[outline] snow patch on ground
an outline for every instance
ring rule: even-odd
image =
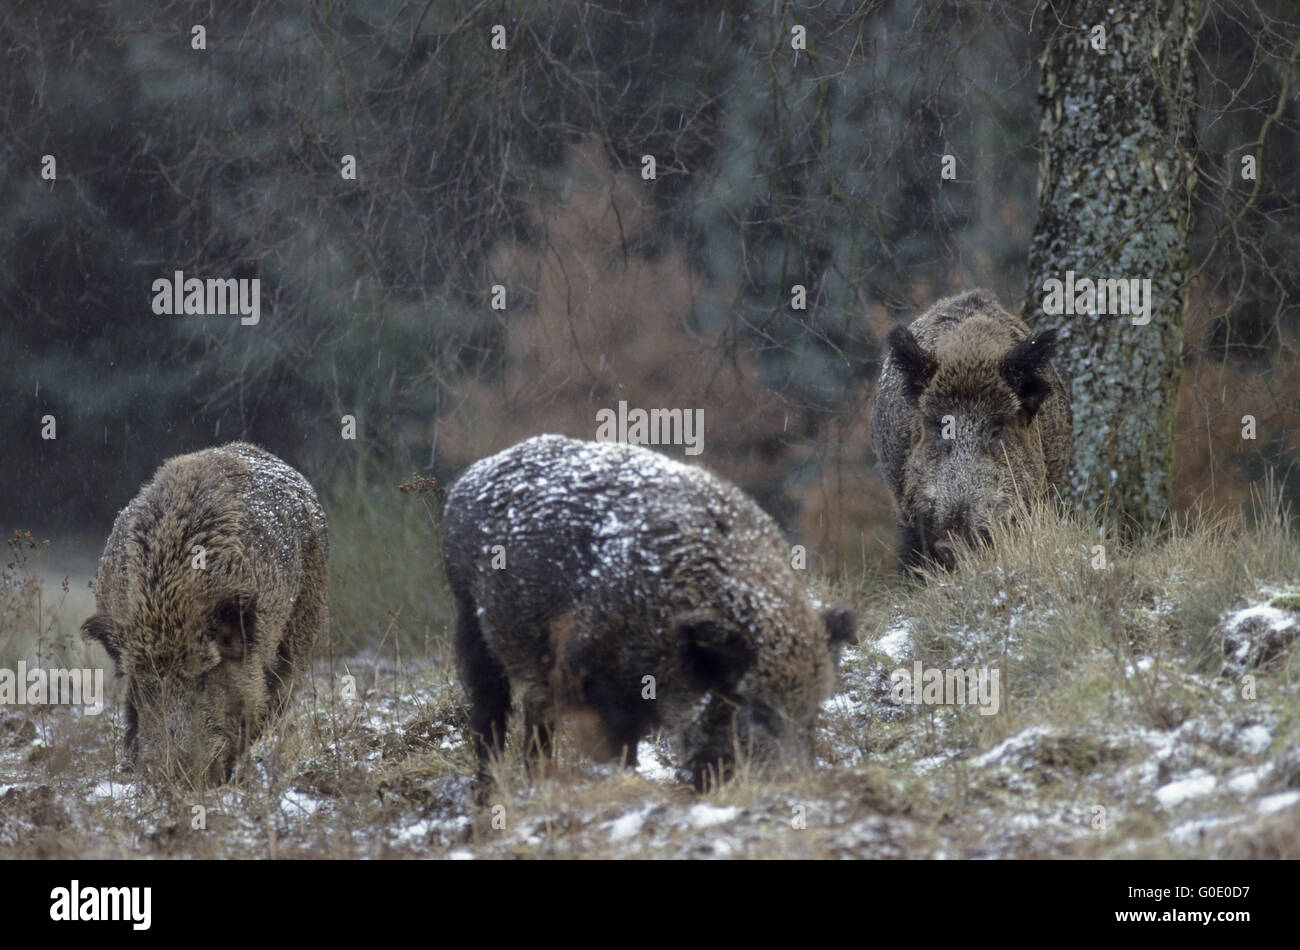
[[[1268,604],[1258,604],[1230,613],[1224,622],[1226,630],[1236,630],[1245,624],[1252,621],[1261,621],[1266,628],[1271,631],[1278,631],[1283,630],[1297,623],[1295,614],[1289,612]]]
[[[1242,795],[1249,795],[1255,793],[1259,788],[1262,782],[1272,771],[1272,766],[1270,762],[1256,769],[1236,774],[1227,779],[1226,784],[1233,792]]]
[[[328,804],[315,797],[294,789],[287,789],[280,796],[280,807],[282,811],[310,818],[322,805]]]
[[[1179,844],[1192,846],[1200,844],[1207,832],[1212,830],[1220,832],[1233,825],[1240,824],[1243,819],[1239,816],[1231,816],[1191,820],[1183,822],[1171,829],[1168,835],[1169,839]]]
[[[1265,796],[1258,801],[1257,808],[1261,813],[1272,814],[1290,808],[1300,802],[1300,791],[1288,791]]]
[[[1262,724],[1253,724],[1239,731],[1238,740],[1244,752],[1249,755],[1258,755],[1266,751],[1271,744],[1272,738],[1270,730]]]
[[[1282,609],[1270,603],[1258,603],[1251,606],[1229,613],[1220,625],[1225,657],[1224,671],[1234,676],[1248,669],[1269,667],[1277,657],[1286,653],[1300,635],[1300,614]],[[1262,592],[1261,596],[1271,596],[1277,592]]]
[[[472,825],[472,819],[467,815],[461,815],[448,819],[424,818],[397,830],[396,838],[399,842],[409,844],[420,844],[425,842],[431,834],[455,835],[462,833]]]
[[[691,807],[687,815],[687,819],[695,828],[706,828],[732,821],[740,814],[740,809],[735,806],[716,806],[705,803],[700,803]]]
[[[91,801],[109,800],[114,801],[121,801],[136,791],[135,783],[124,782],[109,780],[101,780],[93,788],[89,790],[88,797]]]
[[[637,773],[643,778],[650,782],[660,785],[676,783],[676,769],[669,764],[659,745],[646,738],[639,743],[637,753]]]
[[[983,768],[993,764],[1016,764],[1020,761],[1022,753],[1036,746],[1040,740],[1053,734],[1053,729],[1044,725],[1035,725],[1027,728],[1003,741],[986,752],[976,757],[970,764],[977,768]]]
[[[913,636],[909,619],[891,624],[875,642],[875,648],[896,663],[901,663],[911,656],[913,645]]]
[[[647,817],[653,809],[654,805],[649,805],[629,812],[607,823],[609,841],[623,841],[631,838],[640,833]]]
[[[1157,799],[1164,808],[1171,809],[1189,800],[1207,795],[1214,791],[1217,784],[1215,776],[1203,770],[1198,770],[1191,775],[1167,784],[1156,790],[1155,794]]]

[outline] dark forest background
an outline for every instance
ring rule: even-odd
[[[396,481],[414,471],[446,481],[475,459],[540,431],[593,437],[600,407],[704,408],[705,463],[741,484],[830,570],[881,570],[891,561],[892,516],[867,443],[866,418],[883,335],[945,294],[984,285],[1019,312],[1036,206],[1041,31],[1059,26],[1060,4],[1004,3],[569,2],[161,3],[19,2],[0,9],[0,518],[4,525],[101,541],[118,510],[169,455],[239,438],[259,442],[305,472],[321,489],[333,519],[403,510]],[[1292,501],[1299,499],[1300,133],[1294,3],[1211,3],[1197,35],[1197,183],[1183,374],[1176,425],[1175,504],[1238,510],[1270,468]],[[261,278],[262,319],[153,315],[151,283],[178,270],[190,276]],[[1241,180],[1240,155],[1263,138],[1257,182]],[[1259,439],[1241,440],[1245,413],[1258,417]],[[342,415],[357,417],[356,441],[340,438]],[[507,309],[491,309],[491,285],[505,285]],[[792,285],[807,287],[807,310],[791,308]],[[41,179],[44,155],[56,157],[57,180]],[[955,156],[957,179],[941,179],[943,155]],[[356,156],[357,180],[340,175],[344,155]],[[807,49],[791,49],[794,26],[807,29]],[[45,415],[56,417],[57,439],[41,439]],[[504,26],[505,52],[491,48],[493,26]],[[193,49],[193,26],[203,25],[207,49]],[[656,178],[641,177],[645,155],[655,157]]]

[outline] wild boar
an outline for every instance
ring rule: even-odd
[[[235,443],[169,459],[117,517],[96,574],[96,613],[82,624],[83,638],[102,644],[125,679],[126,750],[144,776],[194,787],[228,781],[238,759],[283,706],[316,640],[328,629],[328,533],[325,515],[309,482],[284,462],[254,445]]]
[[[791,562],[791,549],[770,517],[737,488],[708,472],[635,445],[581,441],[550,435],[529,439],[471,466],[449,491],[443,518],[446,573],[457,608],[456,648],[481,775],[504,743],[512,690],[522,702],[531,759],[548,754],[558,713],[586,728],[578,744],[593,755],[635,766],[639,739],[661,726],[673,734],[685,769],[698,788],[728,775],[737,749],[760,767],[811,762],[814,724],[821,702],[831,694],[841,646],[854,640],[854,618],[846,608],[815,611]]]
[[[897,326],[890,332],[871,418],[872,443],[898,511],[900,531],[899,570],[906,573],[929,562],[951,568],[957,545],[988,542],[991,519],[1008,511],[1016,500],[1028,503],[1064,490],[1071,449],[1072,418],[1068,395],[1051,364],[1057,333],[1051,328],[1031,335],[1024,322],[1002,309],[992,295],[978,290],[941,300],[908,327]]]

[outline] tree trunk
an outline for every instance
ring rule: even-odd
[[[1060,19],[1047,24],[1039,92],[1042,114],[1037,222],[1030,254],[1025,319],[1033,328],[1059,326],[1062,340],[1056,365],[1070,388],[1074,418],[1074,452],[1067,501],[1103,512],[1103,518],[1126,529],[1148,527],[1167,514],[1172,484],[1172,428],[1180,375],[1194,167],[1195,74],[1192,61],[1200,0],[1149,0],[1143,3],[1079,0],[1054,6]],[[1049,279],[1067,283],[1067,271],[1075,280],[1150,279],[1150,319],[1109,313],[1047,313]],[[1097,49],[1097,26],[1104,27],[1104,49]]]

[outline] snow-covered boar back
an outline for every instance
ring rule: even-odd
[[[1071,451],[1072,423],[1068,396],[1051,364],[1057,334],[1053,328],[1031,335],[1024,322],[1002,309],[991,294],[974,291],[940,301],[908,327],[891,330],[871,418],[873,447],[898,508],[901,534],[899,565],[904,572],[930,561],[951,568],[957,545],[988,541],[991,519],[1007,511],[1017,499],[1027,503],[1063,490]]]
[[[458,612],[456,642],[460,673],[469,698],[480,775],[503,742],[512,689],[523,703],[530,758],[548,754],[557,714],[576,723],[579,747],[590,754],[635,765],[637,741],[660,725],[676,736],[683,764],[699,787],[730,769],[737,749],[759,766],[810,763],[814,724],[820,703],[832,693],[840,648],[854,639],[854,616],[845,608],[816,612],[790,562],[789,548],[773,521],[743,492],[703,469],[686,465],[639,446],[581,441],[550,435],[532,438],[471,466],[448,493],[444,519],[445,565]]]
[[[327,630],[327,523],[314,491],[303,476],[276,457],[250,444],[231,444],[169,459],[115,520],[96,578],[97,612],[82,625],[82,636],[105,646],[120,676],[126,676],[126,741],[129,758],[150,778],[189,785],[218,784],[229,778],[238,759],[287,700],[295,678],[318,636]]]

